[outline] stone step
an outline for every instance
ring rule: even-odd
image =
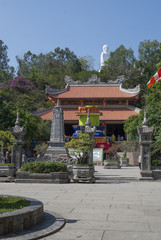
[[[14,182],[14,178],[10,177],[0,177],[0,182]]]

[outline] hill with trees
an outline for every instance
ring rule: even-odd
[[[26,141],[29,142],[32,140],[40,141],[49,139],[49,122],[44,122],[39,118],[32,114],[35,111],[50,107],[51,103],[45,99],[45,89],[47,84],[54,88],[60,89],[65,87],[65,76],[70,76],[74,81],[79,80],[82,82],[86,82],[94,73],[103,81],[107,83],[110,80],[116,80],[119,75],[124,75],[126,79],[124,83],[124,88],[132,88],[140,84],[141,88],[141,94],[140,99],[137,104],[138,107],[142,107],[147,106],[150,124],[154,121],[149,113],[153,111],[155,118],[160,119],[156,110],[156,116],[154,112],[160,105],[158,100],[160,88],[160,82],[155,86],[153,86],[148,90],[146,85],[150,78],[154,75],[161,63],[161,52],[159,48],[159,42],[155,40],[154,41],[146,40],[139,43],[138,50],[138,60],[134,55],[132,48],[127,49],[122,44],[114,51],[110,53],[110,57],[100,72],[94,70],[92,57],[88,56],[84,57],[79,57],[72,51],[69,48],[61,49],[58,46],[53,52],[36,54],[28,50],[22,57],[16,56],[18,67],[17,73],[12,66],[9,66],[9,60],[7,54],[7,47],[1,39],[0,41],[0,81],[3,85],[3,88],[0,93],[0,130],[7,130],[9,126],[12,127],[16,119],[16,113],[19,108],[21,124],[28,128],[28,133],[26,136]],[[137,117],[135,117],[126,122],[125,129],[129,135],[135,134],[134,125],[139,124],[139,117],[141,120],[141,114]],[[157,107],[156,109],[155,101],[157,101]],[[161,122],[156,122],[156,127],[159,123]]]

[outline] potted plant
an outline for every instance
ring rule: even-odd
[[[123,167],[127,167],[129,164],[129,158],[127,157],[127,153],[128,149],[130,146],[129,147],[129,142],[125,141],[122,141],[120,144],[120,149],[124,152],[122,157],[120,157],[120,165]]]
[[[94,168],[93,164],[89,164],[89,160],[91,156],[92,154],[93,156],[93,144],[95,143],[95,139],[91,139],[90,135],[87,133],[80,133],[79,132],[77,140],[76,138],[73,138],[69,143],[68,141],[65,145],[66,148],[69,148],[70,155],[71,156],[76,160],[75,164],[73,167],[73,181],[76,182],[86,182],[84,181],[90,182],[94,182]],[[71,147],[72,149],[71,151],[70,149]]]
[[[121,162],[117,159],[105,159],[104,162],[104,168],[107,169],[120,169],[121,168],[120,163]]]
[[[35,162],[30,162],[23,165],[16,173],[17,180],[16,178],[15,181],[16,182],[20,183],[19,182],[42,183],[68,183],[69,181],[69,176],[66,165],[67,164],[54,161],[46,161],[48,162],[42,161],[33,161]]]
[[[119,157],[118,157],[117,153],[119,149],[120,144],[114,143],[113,143],[111,147],[106,151],[105,156],[106,154],[106,159],[104,161],[104,168],[106,169],[110,169],[121,168],[120,163]]]

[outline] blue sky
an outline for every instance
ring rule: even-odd
[[[135,56],[137,57],[139,42],[146,40],[155,40],[161,41],[161,16],[160,12],[161,6],[161,0],[75,0],[0,0],[0,38],[8,47],[8,56],[10,59],[10,65],[16,67],[17,65],[15,56],[17,55],[23,58],[23,54],[29,50],[33,53],[46,53],[53,50],[57,47],[63,48],[67,47],[77,55],[81,57],[90,55],[95,61],[95,69],[98,70],[100,62],[100,55],[104,44],[109,45],[109,52],[114,50],[122,44],[127,48],[131,47],[134,51]]]

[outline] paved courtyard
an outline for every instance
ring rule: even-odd
[[[64,228],[60,231],[42,239],[49,240],[74,240],[78,239],[83,240],[154,240],[161,240],[161,182],[157,181],[153,182],[134,181],[127,182],[117,182],[109,181],[107,182],[99,181],[94,184],[76,184],[72,183],[68,184],[26,184],[4,183],[0,183],[0,193],[35,198],[43,202],[45,210],[59,213],[65,218],[67,222]],[[106,170],[101,167],[96,167],[96,175],[107,177],[112,174],[116,178],[127,177],[125,176],[136,178],[139,176],[139,170],[137,167],[118,170]]]

